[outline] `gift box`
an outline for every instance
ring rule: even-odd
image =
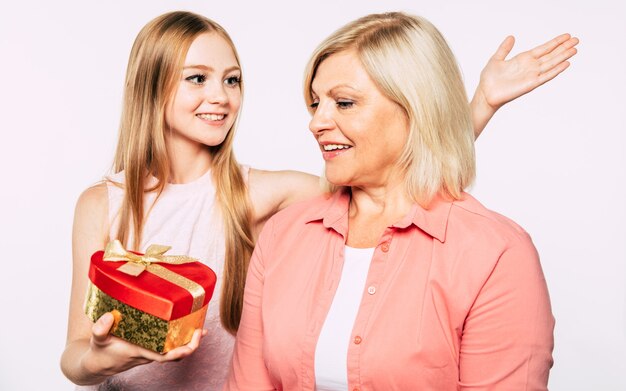
[[[159,353],[163,353],[188,343],[191,339],[195,329],[203,327],[207,309],[216,283],[216,275],[209,267],[190,257],[165,255],[170,246],[151,245],[144,254],[127,251],[117,240],[108,244],[105,250],[94,253],[91,259],[85,309],[87,316],[94,322],[106,312],[112,312],[115,320],[111,333],[116,336],[138,345]]]

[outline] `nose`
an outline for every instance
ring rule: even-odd
[[[332,105],[324,104],[320,102],[314,112],[312,116],[311,120],[309,124],[309,128],[313,135],[317,135],[325,131],[330,130],[334,127],[334,121],[332,115]]]
[[[220,81],[216,81],[212,83],[207,83],[205,86],[205,98],[208,103],[222,105],[228,103],[229,98],[224,85]]]

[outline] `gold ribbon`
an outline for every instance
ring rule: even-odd
[[[177,265],[189,263],[198,261],[192,257],[177,255],[163,255],[172,247],[168,246],[154,244],[149,246],[144,255],[138,255],[128,251],[124,247],[118,239],[108,243],[105,249],[103,261],[128,261],[116,269],[122,272],[135,277],[146,271],[156,275],[188,291],[193,296],[192,313],[202,308],[205,295],[205,291],[203,287],[197,283],[187,278],[157,264],[162,263]]]

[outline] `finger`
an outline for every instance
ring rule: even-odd
[[[570,39],[566,41],[557,47],[557,48],[543,56],[539,59],[540,64],[544,63],[551,60],[553,57],[577,45],[579,42],[578,38],[570,38]]]
[[[193,353],[193,350],[186,345],[184,345],[167,352],[166,354],[162,355],[154,361],[162,362],[179,361]]]
[[[160,354],[148,349],[141,347],[137,347],[138,349],[138,358],[143,359],[150,361],[162,362],[164,361],[163,359],[165,355]]]
[[[559,64],[547,72],[540,75],[538,79],[538,82],[535,88],[553,79],[570,66],[569,62],[566,61]]]
[[[174,349],[159,357],[159,362],[174,361],[178,361],[192,354],[199,346],[202,335],[202,329],[196,329],[193,334],[190,342],[186,345],[178,347]]]
[[[126,353],[127,355],[137,361],[141,361],[143,363],[154,361],[161,361],[162,354],[158,353],[154,351],[138,345],[129,342],[121,339],[119,339],[119,343],[125,345]]]
[[[547,42],[535,48],[530,51],[535,58],[539,58],[550,52],[564,42],[571,38],[570,34],[566,33],[558,36]]]
[[[94,342],[99,344],[104,342],[109,336],[109,332],[114,323],[114,319],[113,315],[109,312],[107,312],[100,317],[92,327],[92,335]]]
[[[566,45],[569,49],[569,47],[573,47],[577,45],[580,41],[577,37],[572,37],[567,41],[563,44]]]
[[[203,336],[203,332],[208,330],[196,329],[193,335],[191,341],[186,345],[194,351],[198,348],[201,340]]]
[[[572,48],[561,53],[553,58],[549,61],[541,64],[540,68],[540,72],[543,73],[547,72],[559,64],[567,60],[573,56],[577,53],[577,48]]]
[[[494,60],[504,60],[506,57],[511,51],[513,47],[515,42],[515,38],[512,36],[507,36],[504,40],[500,45],[497,50],[491,58]]]

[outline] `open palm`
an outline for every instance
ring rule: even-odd
[[[568,59],[577,53],[576,45],[580,41],[567,34],[563,34],[533,49],[520,53],[507,61],[506,57],[511,51],[515,41],[514,37],[510,36],[505,39],[491,58],[481,73],[480,82],[476,92],[481,94],[487,104],[496,110],[503,105],[529,92],[552,79],[565,70],[569,65]]]

